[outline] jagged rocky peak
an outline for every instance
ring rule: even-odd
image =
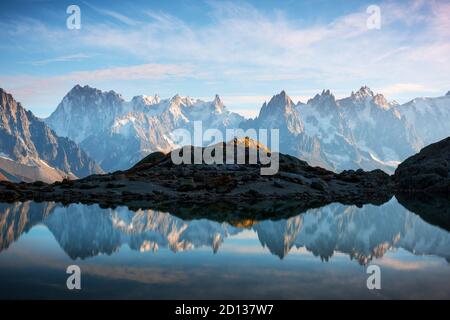
[[[71,112],[77,109],[80,109],[84,112],[87,107],[88,109],[108,107],[109,108],[120,109],[122,104],[124,101],[122,95],[112,90],[108,91],[103,91],[99,89],[91,87],[87,85],[83,86],[83,87],[77,84],[69,91],[58,106],[54,113],[62,112],[63,109],[66,113]]]
[[[269,102],[270,103],[264,103],[260,111],[260,117],[263,116],[273,114],[273,112],[280,113],[284,113],[295,105],[291,99],[286,93],[283,89],[279,94],[273,96]]]
[[[360,102],[371,101],[377,106],[381,108],[386,110],[398,104],[397,102],[390,103],[383,94],[376,93],[376,94],[368,87],[366,86],[362,86],[356,93],[352,92],[350,99],[354,101],[355,102]]]
[[[216,105],[222,106],[223,108],[223,103],[219,95],[217,93],[214,98],[213,103]]]
[[[83,87],[77,84],[62,100],[55,110],[45,121],[59,136],[67,137],[80,144],[86,137],[100,131],[112,123],[114,118],[121,115],[126,110],[125,106],[125,102],[122,96],[114,91],[103,91],[86,85]]]
[[[15,134],[11,131],[15,130],[13,128],[19,120],[20,122],[22,118],[26,118],[25,116],[26,110],[22,108],[21,104],[15,100],[11,94],[0,88],[0,130],[2,128],[8,132],[8,134]],[[0,148],[5,142],[0,141]],[[0,150],[1,151],[5,150]]]
[[[367,98],[368,97],[374,97],[375,95],[371,89],[367,86],[363,86],[356,92],[352,92],[351,94],[351,98],[355,100],[362,100]]]
[[[156,94],[153,96],[140,95],[132,97],[131,103],[135,106],[149,106],[157,104],[161,102],[160,96]]]
[[[268,104],[268,106],[274,106],[278,107],[283,106],[291,106],[293,105],[293,101],[291,99],[283,89],[280,93],[272,97]]]
[[[449,90],[446,94],[446,96],[450,96],[450,92]]]
[[[324,90],[323,90],[321,94],[316,94],[313,98],[308,100],[308,104],[324,104],[334,103],[335,101],[335,97],[333,93],[328,89]]]
[[[182,96],[177,93],[170,99],[170,103],[173,105],[192,105],[193,103],[193,99],[189,97],[186,96]]]
[[[156,93],[153,97],[153,101],[156,103],[160,103],[161,101],[161,99],[159,95],[157,94]]]
[[[68,98],[71,99],[75,98],[76,99],[82,99],[87,102],[89,101],[93,101],[99,97],[103,97],[109,100],[115,100],[121,102],[124,100],[121,94],[116,92],[113,90],[107,91],[103,91],[99,89],[91,87],[88,85],[82,86],[77,84],[68,92],[64,99]]]
[[[77,84],[68,92],[66,96],[70,96],[77,95],[77,96],[83,94],[83,95],[88,94],[100,94],[103,92],[99,89],[91,87],[88,85],[82,86],[78,84]]]
[[[378,106],[386,110],[396,105],[396,102],[390,103],[388,101],[383,94],[376,94],[373,98],[373,102]]]
[[[333,96],[333,95],[329,89],[324,90],[326,89],[324,89],[321,94],[323,96]]]
[[[4,96],[12,96],[6,92],[3,88],[0,88],[0,95],[3,99]]]
[[[15,102],[11,94],[7,93],[4,89],[0,88],[0,106],[2,109],[2,111],[7,107],[11,108]]]
[[[7,108],[5,107],[11,108],[15,108],[18,104],[19,106],[21,105],[20,102],[16,102],[16,101],[11,94],[7,92],[2,88],[0,88],[0,107]]]
[[[216,94],[214,99],[212,103],[213,107],[214,107],[214,111],[217,113],[222,113],[224,109],[224,105],[219,95],[217,94]]]

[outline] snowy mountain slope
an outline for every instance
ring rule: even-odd
[[[61,180],[65,177],[83,177],[95,173],[101,172],[100,168],[71,140],[57,136],[46,124],[16,102],[11,95],[0,89],[0,171],[11,178],[7,180],[30,181],[40,180],[50,182]]]
[[[305,104],[294,105],[284,91],[272,98],[268,104],[264,104],[258,117],[245,123],[245,128],[280,128],[280,151],[300,158],[315,166],[319,166],[336,171],[362,168],[366,170],[371,170],[379,168],[392,173],[401,157],[397,155],[395,150],[408,150],[400,154],[404,157],[414,153],[414,148],[409,148],[410,142],[405,137],[409,132],[403,120],[394,112],[387,107],[387,103],[380,95],[376,96],[367,88],[363,88],[348,99],[336,100],[334,96],[329,90],[325,90],[311,99]],[[386,125],[391,125],[395,128],[389,136],[385,136]]]
[[[305,124],[305,134],[319,141],[323,153],[329,164],[328,169],[339,171],[345,169],[353,169],[360,166],[360,161],[358,160],[361,156],[359,151],[356,146],[352,133],[340,112],[334,95],[328,90],[324,90],[321,94],[318,94],[304,105],[298,105],[298,111]],[[311,163],[318,165],[313,158]]]
[[[352,93],[350,97],[337,101],[340,110],[359,149],[368,152],[372,158],[377,159],[384,163],[393,163],[396,165],[404,159],[420,150],[421,142],[419,138],[411,126],[408,125],[406,121],[396,109],[396,105],[387,101],[383,95],[379,94],[375,94],[367,87],[362,87],[358,92]]]
[[[59,136],[67,137],[76,142],[79,143],[89,136],[98,133],[104,129],[119,115],[123,114],[126,110],[123,98],[118,94],[113,91],[105,92],[86,86],[82,87],[77,84],[62,100],[55,110],[45,121]]]
[[[450,92],[445,96],[433,98],[418,98],[395,108],[402,115],[415,131],[420,138],[421,142],[420,147],[422,147],[441,140],[449,136],[450,136]]]
[[[227,110],[218,96],[209,102],[177,95],[170,99],[162,99],[158,97],[136,96],[130,101],[123,100],[121,96],[112,92],[102,92],[94,88],[76,86],[66,95],[54,113],[45,120],[49,125],[68,137],[80,142],[83,149],[101,165],[104,170],[111,171],[128,168],[148,154],[154,151],[168,152],[178,146],[171,133],[176,129],[183,128],[193,130],[193,121],[202,121],[203,129],[214,128],[222,130],[228,127],[236,128],[244,118]],[[77,122],[81,123],[81,129],[77,130]]]
[[[308,135],[305,131],[305,124],[296,106],[286,92],[283,91],[272,97],[268,103],[264,103],[258,116],[254,119],[247,120],[240,125],[244,130],[253,129],[257,130],[262,129],[269,130],[278,128],[280,140],[279,145],[280,152],[296,156],[312,165],[315,165],[331,169],[332,165],[324,153],[322,147],[321,141],[316,137]]]
[[[362,168],[368,170],[379,168],[392,173],[398,164],[409,156],[417,152],[423,145],[420,135],[416,133],[414,126],[397,110],[398,106],[395,102],[388,102],[382,94],[374,94],[368,87],[364,86],[346,98],[336,100],[329,91],[324,91],[304,104],[298,106],[299,113],[305,124],[305,133],[319,140],[323,151],[334,170],[340,171],[346,169]]]
[[[39,160],[34,163],[28,161],[26,165],[13,160],[7,157],[0,157],[0,172],[4,178],[0,180],[7,180],[13,182],[18,182],[22,181],[26,182],[41,181],[49,183],[56,181],[60,181],[67,177],[72,179],[76,178],[74,175],[66,173],[61,170],[51,167],[43,161]]]
[[[375,93],[365,86],[344,99],[336,99],[328,89],[306,102],[295,104],[284,90],[262,105],[259,115],[255,119],[245,120],[242,116],[228,111],[218,96],[209,102],[177,95],[169,99],[162,99],[158,96],[137,96],[128,101],[113,91],[103,92],[94,88],[75,86],[64,98],[53,114],[45,120],[57,132],[79,142],[83,149],[107,171],[127,168],[151,152],[156,151],[167,152],[179,146],[172,135],[174,129],[185,128],[192,133],[194,121],[202,121],[203,129],[214,128],[222,130],[226,128],[259,129],[280,129],[280,151],[300,158],[315,166],[319,166],[336,171],[361,168],[366,170],[381,169],[392,174],[398,163],[417,152],[425,145],[450,134],[450,95],[436,98],[420,98],[403,105],[387,101],[383,95]]]

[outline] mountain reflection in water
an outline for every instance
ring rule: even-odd
[[[125,244],[133,250],[142,252],[149,251],[157,252],[161,248],[167,248],[174,252],[209,247],[214,254],[220,251],[221,246],[228,238],[248,230],[255,232],[262,247],[281,259],[287,256],[292,248],[303,248],[326,262],[336,253],[342,253],[364,265],[373,259],[382,257],[390,249],[401,248],[416,255],[433,255],[450,260],[450,233],[443,229],[429,224],[413,213],[403,208],[395,198],[380,206],[366,205],[361,208],[339,204],[331,204],[321,208],[311,209],[302,214],[285,219],[256,221],[246,220],[231,223],[211,221],[206,219],[184,220],[165,212],[150,210],[131,211],[126,206],[113,209],[103,209],[96,205],[72,204],[66,207],[53,203],[40,203],[30,202],[10,204],[0,204],[0,254],[23,234],[39,224],[46,226],[61,247],[71,259],[84,259],[101,254],[113,255]]]
[[[354,205],[332,204],[319,208],[306,209],[295,203],[258,203],[236,208],[220,203],[213,207],[181,204],[166,210],[146,205],[150,209],[130,209],[126,206],[106,209],[95,205],[24,202],[11,204],[0,203],[0,298],[76,298],[215,299],[379,299],[450,298],[450,236],[446,217],[445,202],[435,200],[426,202],[409,202],[409,208],[421,214],[423,218],[407,210],[394,198],[381,205]],[[381,267],[381,290],[368,290],[366,269],[371,263]],[[81,268],[81,290],[68,290],[66,268],[74,263]],[[401,197],[402,205],[408,199]]]

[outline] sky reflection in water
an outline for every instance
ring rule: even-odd
[[[74,204],[67,207],[52,203],[33,203],[0,204],[0,298],[7,298],[224,298],[263,298],[291,299],[310,298],[360,298],[367,299],[402,298],[450,298],[450,232],[429,224],[403,207],[394,199],[380,206],[366,205],[361,208],[336,204],[314,209],[288,219],[259,221],[232,225],[203,219],[183,220],[167,213],[150,210],[129,211],[125,206],[114,209],[102,209],[97,205]],[[66,287],[66,267],[71,264],[80,265],[82,272],[82,291],[69,291]],[[370,264],[380,265],[382,274],[382,289],[369,291],[366,286],[366,267]]]

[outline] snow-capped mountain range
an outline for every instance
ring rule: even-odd
[[[280,129],[280,152],[296,156],[314,166],[319,166],[336,171],[361,168],[368,170],[379,168],[391,174],[400,162],[419,151],[422,147],[450,136],[450,92],[441,97],[429,98],[417,98],[405,104],[387,101],[383,95],[374,93],[367,87],[363,87],[346,98],[338,99],[327,89],[305,103],[294,102],[284,90],[262,105],[259,115],[253,119],[246,119],[240,115],[229,111],[217,95],[210,102],[178,95],[164,100],[158,96],[137,96],[127,101],[119,94],[113,91],[106,92],[87,86],[76,85],[62,100],[55,110],[48,118],[41,120],[25,109],[8,94],[1,89],[0,179],[33,181],[38,180],[50,181],[61,180],[64,176],[81,177],[102,171],[112,171],[129,168],[148,154],[155,151],[167,152],[179,146],[172,133],[175,129],[184,128],[193,131],[193,122],[202,120],[203,130],[210,128],[221,129]]]
[[[157,96],[137,96],[126,102],[121,95],[111,91],[105,92],[86,86],[77,85],[66,95],[53,113],[44,121],[59,135],[76,141],[106,172],[127,168],[152,151],[169,151],[178,145],[171,135],[173,129],[182,128],[192,130],[194,121],[201,120],[204,128],[231,129],[241,128],[268,129],[275,128],[280,130],[280,151],[300,158],[314,165],[337,171],[361,168],[368,170],[379,168],[392,173],[398,163],[417,152],[424,146],[450,136],[450,95],[434,98],[418,98],[402,105],[387,101],[383,95],[374,93],[367,87],[363,87],[346,98],[336,99],[328,89],[306,102],[293,102],[284,90],[264,103],[257,118],[248,120],[228,110],[218,96],[209,102],[177,95],[170,99],[162,99]]]
[[[55,111],[44,121],[61,136],[66,136],[75,141],[107,171],[129,168],[148,154],[154,151],[168,152],[178,146],[171,136],[173,130],[180,128],[193,129],[193,121],[201,120],[205,129],[212,128],[223,129],[227,127],[236,128],[245,119],[241,116],[228,110],[217,95],[212,102],[207,102],[177,95],[170,99],[162,99],[158,97],[136,96],[130,101],[125,101],[122,96],[113,92],[104,92],[88,87],[75,86],[63,99]]]

